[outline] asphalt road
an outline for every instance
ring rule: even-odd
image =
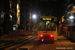
[[[75,50],[75,42],[72,42],[67,39],[62,37],[63,36],[61,36],[57,38],[59,39],[53,43],[48,43],[50,42],[46,43],[48,42],[40,43],[36,40],[38,39],[36,39],[33,41],[32,41],[29,43],[18,48],[16,50],[22,49],[35,50]],[[60,39],[59,40],[60,37],[62,38]]]
[[[37,41],[37,39],[35,39],[24,45],[23,46],[21,41],[21,44],[16,45],[10,47],[5,49],[6,50],[7,50],[16,46],[19,46],[20,45],[20,47],[15,49],[18,50],[26,49],[31,50],[75,50],[75,42],[72,42],[63,36],[58,36],[58,40],[56,41],[53,42],[55,43],[51,42],[46,42],[42,43]],[[25,37],[24,36],[24,38],[25,38]],[[26,41],[25,40],[25,42],[26,42]]]

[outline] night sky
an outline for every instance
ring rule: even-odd
[[[63,1],[62,0],[61,1],[60,0],[54,0],[54,1],[52,0],[52,1],[51,0],[48,1],[48,0],[39,0],[43,2],[40,2],[40,4],[39,4],[40,6],[39,6],[41,10],[44,10],[46,13],[48,12],[51,14],[51,16],[59,17],[59,18],[62,17],[65,14],[66,6],[65,5],[67,5],[67,4],[65,4],[65,1],[63,0]],[[47,11],[47,12],[46,12]],[[49,12],[50,11],[50,12]]]
[[[39,4],[39,8],[42,12],[41,13],[49,15],[47,14],[50,14],[52,16],[57,17],[57,25],[59,25],[59,22],[62,16],[65,15],[67,8],[67,0],[39,0],[42,2],[38,2],[41,4]]]

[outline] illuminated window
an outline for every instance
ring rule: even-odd
[[[11,1],[10,0],[10,9],[12,5]]]
[[[10,18],[12,18],[12,15],[10,13]]]
[[[16,30],[16,27],[13,27],[13,30]]]
[[[5,14],[2,10],[1,12],[1,18],[4,18],[4,14]]]
[[[17,10],[19,8],[19,4],[17,4]]]

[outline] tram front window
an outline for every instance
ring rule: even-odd
[[[41,31],[55,31],[56,30],[56,26],[54,22],[55,21],[40,21],[38,25],[38,30]]]

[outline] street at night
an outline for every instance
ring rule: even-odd
[[[74,4],[75,0],[0,0],[0,50],[75,50],[75,2]]]
[[[75,48],[75,43],[71,42],[65,38],[61,38],[61,40],[56,41],[53,43],[48,43],[50,42],[46,43],[39,43],[39,45],[36,39],[34,40],[36,41],[31,41],[31,42],[18,48],[17,49],[17,50],[20,49],[26,48],[30,50],[75,50],[74,46]]]
[[[6,48],[5,50],[19,50],[19,49],[28,49],[28,50],[75,50],[75,43],[70,41],[71,41],[65,38],[64,36],[58,36],[58,40],[53,43],[52,42],[38,42],[36,36],[34,37],[34,40],[32,36],[29,36],[29,37],[32,37],[33,40],[30,39],[28,43],[26,43],[28,40],[25,40],[25,39],[27,39],[28,36],[27,37],[23,37],[22,39],[19,40],[19,43],[17,42],[18,40],[16,39],[16,41],[12,43],[9,42],[9,43],[5,43],[5,44],[3,44],[3,46],[1,45],[0,46],[2,46],[2,49],[4,49],[3,47],[8,47],[8,48]],[[5,44],[8,44],[8,45],[4,46]],[[23,42],[22,40],[24,40]],[[31,40],[31,41],[30,41]],[[14,45],[13,45],[14,44]],[[1,48],[1,47],[0,47]]]

